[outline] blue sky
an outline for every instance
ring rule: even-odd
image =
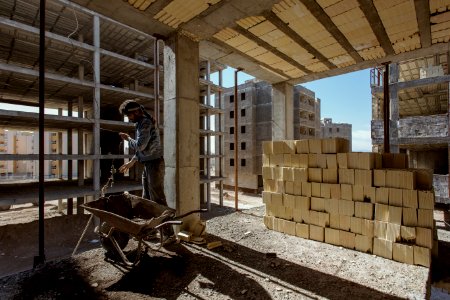
[[[370,70],[368,69],[347,74],[314,81],[302,85],[315,92],[317,98],[321,98],[321,118],[332,118],[334,123],[348,123],[352,124],[352,151],[371,151],[371,139],[370,135],[371,119],[371,103],[370,80]],[[229,87],[234,86],[234,69],[228,67],[223,73],[223,87]],[[238,78],[239,84],[253,77],[240,71]],[[211,78],[215,81],[217,75]]]

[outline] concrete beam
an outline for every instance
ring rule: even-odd
[[[401,90],[413,88],[417,88],[422,86],[426,86],[432,84],[438,84],[443,83],[450,82],[450,75],[443,75],[441,76],[432,77],[426,78],[413,80],[409,81],[392,83],[389,85],[391,89],[391,87],[396,86],[400,92],[400,90]],[[372,89],[372,93],[375,94],[383,93],[383,87],[373,87]]]
[[[414,0],[416,15],[419,29],[421,44],[422,47],[427,47],[431,46],[432,41],[431,37],[430,14],[430,8],[429,1],[418,0]]]
[[[272,85],[272,140],[290,140],[294,139],[294,127],[293,129],[294,121],[294,115],[293,86],[287,83],[281,83]]]

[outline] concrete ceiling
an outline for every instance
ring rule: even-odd
[[[206,57],[236,68],[241,67],[246,72],[256,77],[274,83],[284,81],[296,84],[376,66],[386,62],[398,62],[447,52],[450,38],[450,0],[265,0],[87,0],[73,0],[79,4],[150,34],[165,38],[177,31],[181,31],[200,42],[201,57]]]

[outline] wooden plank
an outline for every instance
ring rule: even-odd
[[[421,45],[423,48],[431,46],[431,37],[430,14],[430,8],[429,1],[418,0],[414,0],[415,9],[419,30]]]
[[[264,17],[274,25],[281,31],[289,37],[300,46],[302,47],[314,56],[320,61],[324,64],[330,69],[336,69],[337,66],[330,62],[325,56],[312,46],[305,40],[301,37],[283,21],[279,19],[277,15],[271,11],[264,14]]]
[[[311,13],[323,26],[333,37],[347,52],[356,62],[362,62],[363,60],[361,56],[358,53],[353,47],[345,36],[338,28],[331,19],[328,15],[322,8],[315,0],[300,0]]]

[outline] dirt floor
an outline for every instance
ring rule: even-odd
[[[0,213],[1,223],[9,217],[14,224],[0,226],[0,278],[0,299],[152,299],[156,298],[175,299],[373,299],[424,299],[431,293],[432,299],[450,299],[446,287],[450,283],[449,270],[450,238],[446,222],[447,215],[441,211],[436,214],[440,244],[440,258],[434,259],[431,277],[430,269],[398,263],[378,257],[326,244],[294,237],[265,229],[262,220],[264,210],[259,197],[240,195],[241,212],[236,212],[230,207],[221,207],[213,203],[211,211],[203,216],[207,221],[207,241],[222,241],[223,246],[210,250],[204,245],[173,244],[157,252],[153,251],[146,255],[139,266],[129,270],[105,260],[104,251],[90,230],[82,245],[82,252],[74,256],[50,261],[41,268],[9,276],[4,276],[32,267],[32,257],[37,254],[37,221],[31,221],[32,217],[18,217],[36,208],[21,209]],[[69,257],[88,219],[71,216],[58,216],[47,220],[48,242],[46,246],[46,257]],[[47,215],[59,215],[55,206],[47,206]],[[234,205],[234,199],[230,195],[223,200],[225,205]],[[431,289],[427,283],[430,277],[436,283]],[[266,253],[276,253],[275,257]],[[28,218],[28,222],[21,222]]]

